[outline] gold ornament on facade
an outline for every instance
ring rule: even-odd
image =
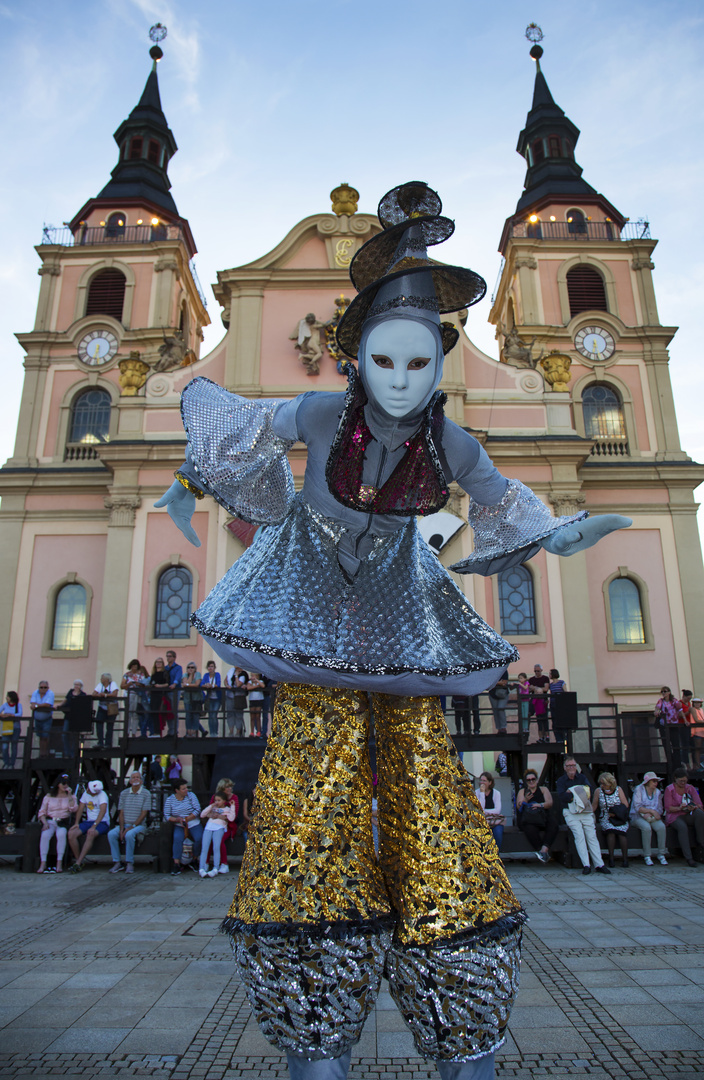
[[[330,194],[333,212],[338,216],[353,216],[358,210],[359,192],[355,189],[349,186],[346,182],[342,182],[338,187],[333,190]]]
[[[355,239],[344,236],[335,243],[335,265],[341,268],[346,268],[350,266],[354,252]]]
[[[144,385],[150,369],[148,364],[141,360],[139,351],[131,351],[128,358],[121,360],[118,365],[120,372],[119,380],[122,396],[135,396]]]
[[[337,343],[336,330],[342,316],[350,303],[350,299],[342,293],[335,300],[335,313],[332,319],[325,324],[325,344],[330,355],[335,362],[339,373],[344,375],[346,366],[349,362],[345,357]]]
[[[540,364],[544,371],[544,377],[553,392],[569,392],[570,370],[572,362],[570,357],[554,350],[540,360]]]

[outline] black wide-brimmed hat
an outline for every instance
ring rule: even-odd
[[[367,319],[393,311],[425,318],[439,326],[445,354],[457,342],[458,332],[451,323],[440,321],[439,315],[460,310],[478,302],[486,293],[486,281],[469,269],[432,262],[427,256],[427,247],[443,242],[454,232],[454,222],[440,214],[442,204],[439,195],[423,182],[415,181],[398,186],[386,194],[379,203],[378,216],[384,230],[370,239],[357,253],[350,266],[351,279],[358,293],[346,310],[337,329],[339,347],[350,357],[357,356],[364,324]]]

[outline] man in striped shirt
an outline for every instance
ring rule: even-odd
[[[195,795],[188,790],[188,785],[185,780],[181,779],[174,783],[173,793],[165,800],[163,812],[164,820],[174,823],[174,829],[172,849],[173,867],[171,873],[173,877],[181,873],[182,868],[181,859],[186,827],[192,841],[194,856],[199,854],[203,831],[200,816],[201,807]]]
[[[151,805],[151,797],[149,791],[143,786],[141,773],[135,769],[130,776],[130,786],[121,792],[118,807],[118,825],[109,830],[108,839],[113,860],[113,865],[110,872],[115,873],[125,869],[127,873],[134,873],[134,851],[137,838],[146,831],[145,820]],[[120,844],[125,841],[126,861],[125,867],[120,860]]]

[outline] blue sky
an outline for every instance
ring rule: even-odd
[[[112,133],[138,100],[150,68],[148,28],[158,20],[169,27],[159,71],[162,104],[180,149],[170,166],[171,189],[181,214],[189,219],[199,250],[197,265],[213,321],[205,340],[209,350],[224,334],[210,286],[218,271],[247,262],[269,251],[302,216],[330,209],[328,192],[344,179],[361,191],[360,210],[372,212],[384,191],[409,178],[425,179],[441,192],[446,213],[457,221],[456,235],[443,247],[443,258],[470,266],[495,285],[501,227],[520,196],[525,169],[514,147],[530,104],[535,69],[523,34],[528,21],[537,21],[545,32],[543,69],[555,99],[582,131],[576,155],[588,181],[631,219],[647,217],[657,238],[655,283],[662,323],[681,326],[671,348],[671,367],[683,445],[694,458],[704,461],[704,381],[699,328],[704,272],[699,215],[704,158],[701,103],[704,98],[704,12],[700,3],[505,1],[500,4],[445,0],[433,6],[418,0],[301,0],[297,3],[210,0],[198,6],[184,0],[62,0],[0,0],[0,93],[3,99],[0,201],[4,255],[0,267],[0,352],[4,406],[0,438],[0,462],[11,455],[22,381],[22,354],[13,333],[32,329],[39,284],[35,246],[44,223],[60,226],[105,185],[117,157]],[[473,309],[467,328],[475,343],[494,356],[496,349],[487,300]]]

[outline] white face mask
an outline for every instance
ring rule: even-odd
[[[365,342],[360,372],[368,396],[390,416],[400,418],[414,413],[427,403],[436,385],[439,346],[431,330],[418,321],[396,318],[385,321],[374,327]]]

